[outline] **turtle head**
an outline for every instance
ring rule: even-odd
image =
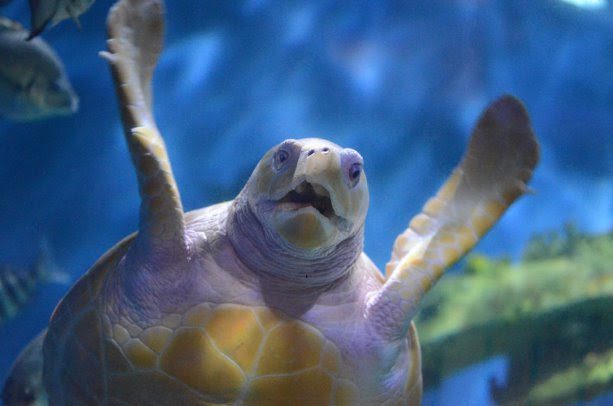
[[[367,183],[363,168],[363,160],[359,153],[352,149],[345,148],[321,139],[310,138],[298,140],[288,139],[267,152],[257,166],[243,191],[251,209],[261,223],[296,249],[308,251],[331,247],[356,234],[364,224],[369,202]]]

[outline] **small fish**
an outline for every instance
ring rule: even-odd
[[[80,30],[81,26],[78,17],[90,8],[95,0],[29,0],[31,15],[31,31],[28,39],[34,38],[42,32],[50,22],[52,27],[64,19],[71,18]]]
[[[35,264],[31,268],[19,270],[9,266],[0,266],[0,326],[9,319],[14,317],[24,305],[26,305],[37,291],[41,284],[47,282],[65,284],[69,283],[69,276],[55,265],[48,245],[44,240],[41,244],[39,256]]]
[[[68,115],[76,112],[78,105],[78,98],[70,83],[62,63],[59,58],[50,46],[40,38],[36,38],[30,41],[25,41],[28,35],[27,31],[19,24],[8,19],[0,17],[0,116],[19,121],[29,121],[59,115]]]

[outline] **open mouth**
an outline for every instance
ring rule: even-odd
[[[278,201],[278,204],[283,206],[285,209],[296,210],[310,206],[314,208],[325,217],[329,219],[336,217],[328,191],[322,186],[318,184],[314,184],[304,181]]]

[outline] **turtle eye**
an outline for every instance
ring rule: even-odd
[[[342,169],[344,173],[346,183],[349,188],[353,188],[357,186],[360,181],[363,171],[363,159],[359,153],[353,149],[345,148],[341,153],[341,163]]]
[[[358,162],[355,162],[350,166],[348,175],[349,179],[349,182],[351,187],[355,187],[359,181],[361,176],[362,170],[362,164]]]
[[[273,163],[274,167],[274,169],[277,171],[281,170],[284,166],[289,160],[290,156],[290,152],[286,149],[282,147],[275,152]]]

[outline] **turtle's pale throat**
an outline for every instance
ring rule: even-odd
[[[304,207],[312,206],[324,216],[330,219],[336,216],[330,197],[329,193],[323,186],[316,184],[312,184],[305,181],[289,192],[277,202],[282,207],[291,210],[297,210]]]
[[[336,283],[344,279],[357,259],[361,255],[363,243],[363,228],[361,227],[342,241],[330,246],[322,247],[312,250],[301,250],[289,244],[280,237],[277,232],[259,219],[251,208],[244,196],[239,195],[234,201],[227,223],[229,239],[238,257],[248,269],[261,277],[270,286],[276,286],[279,291],[288,292],[310,292],[328,289]],[[265,205],[267,210],[273,209],[269,206]]]

